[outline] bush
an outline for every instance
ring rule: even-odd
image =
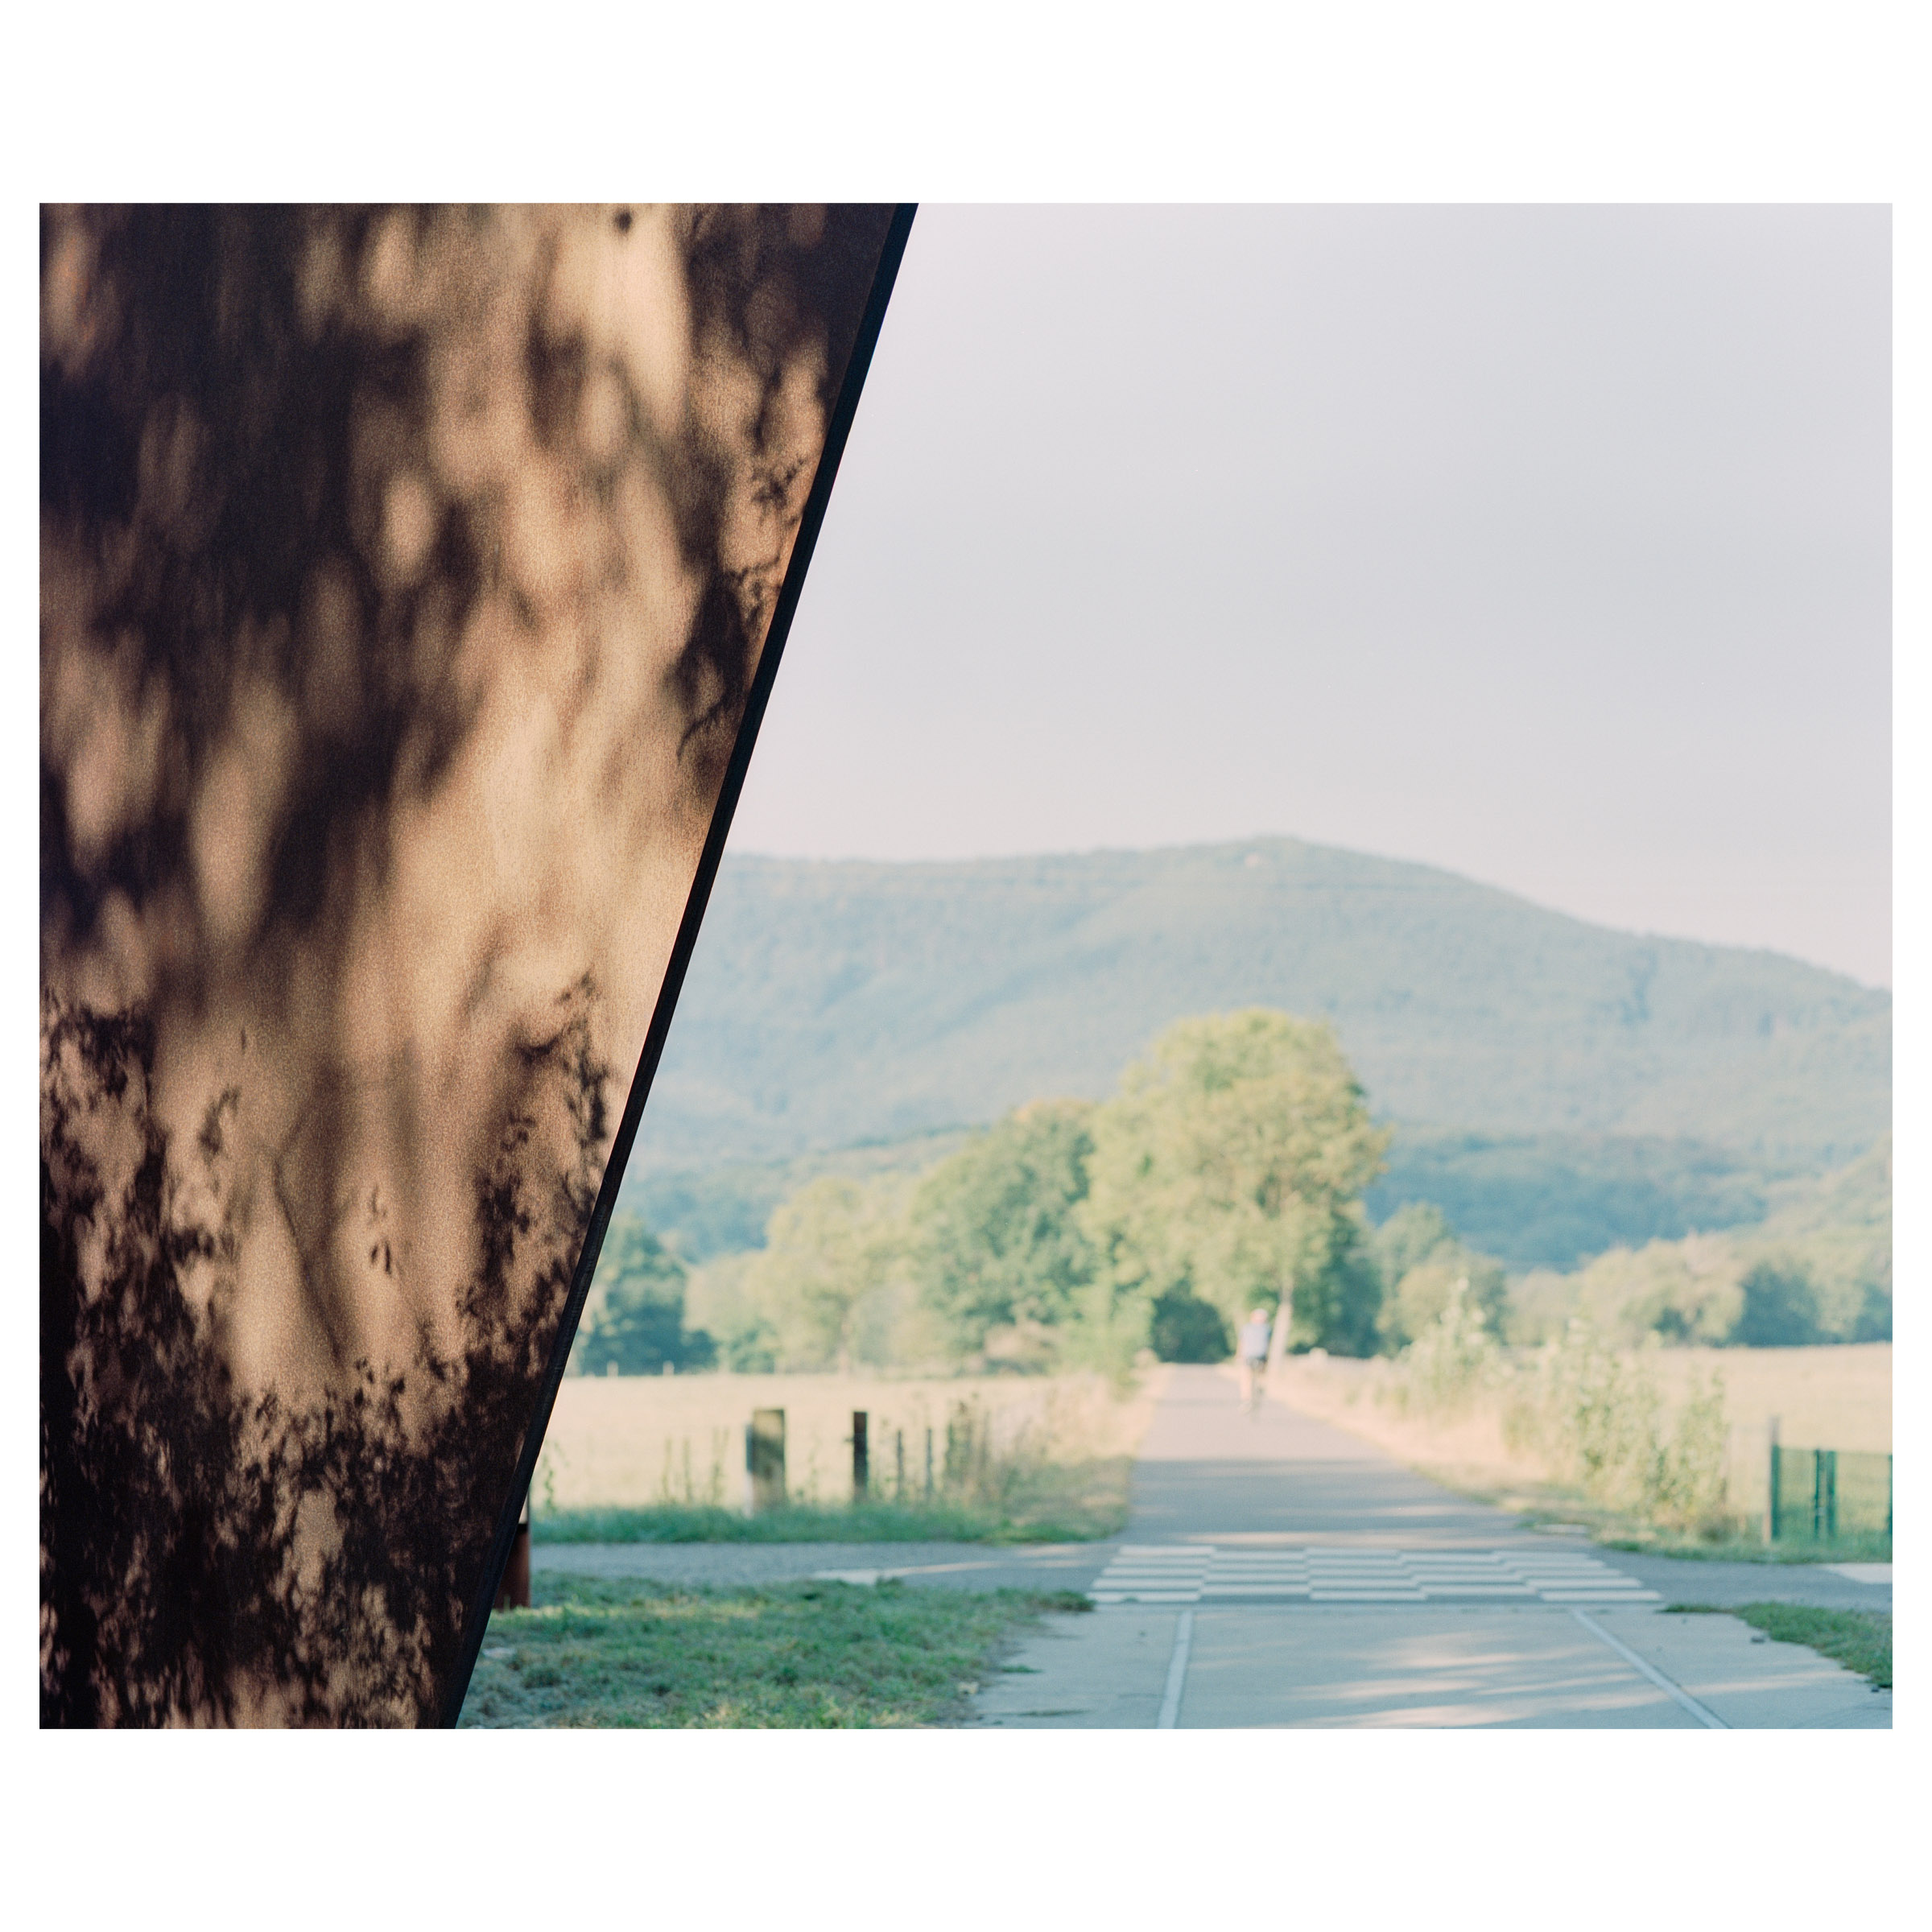
[[[1594,1503],[1663,1528],[1711,1538],[1731,1529],[1726,1504],[1728,1437],[1721,1381],[1695,1385],[1672,1430],[1664,1429],[1662,1397],[1646,1362],[1619,1352],[1600,1331],[1581,1319],[1571,1321],[1564,1336],[1526,1359],[1501,1348],[1465,1280],[1459,1278],[1441,1314],[1397,1360],[1388,1385],[1388,1397],[1402,1412],[1427,1421],[1451,1422],[1480,1408],[1499,1415],[1509,1448],[1542,1465],[1550,1480],[1580,1491]]]
[[[1457,1282],[1493,1335],[1501,1332],[1509,1304],[1506,1277],[1501,1264],[1466,1247],[1437,1208],[1412,1202],[1402,1208],[1368,1237],[1368,1255],[1381,1281],[1381,1294],[1375,1324],[1384,1350],[1393,1355],[1424,1335],[1444,1311]]]
[[[1665,1459],[1652,1511],[1653,1519],[1663,1525],[1715,1538],[1728,1529],[1727,1467],[1729,1431],[1725,1415],[1721,1381],[1715,1377],[1708,1388],[1699,1386],[1680,1414],[1670,1449]]]
[[[1617,1353],[1590,1324],[1575,1320],[1561,1344],[1547,1345],[1512,1390],[1505,1418],[1512,1446],[1541,1454],[1559,1480],[1572,1483],[1594,1501],[1665,1528],[1707,1534],[1720,1534],[1728,1525],[1725,1509],[1728,1434],[1720,1381],[1695,1388],[1667,1440],[1662,1427],[1661,1397],[1646,1366]]]
[[[611,1370],[632,1375],[656,1373],[667,1365],[685,1371],[708,1368],[716,1364],[716,1348],[709,1334],[687,1327],[685,1319],[687,1270],[638,1218],[620,1215],[611,1221],[588,1304],[572,1352],[571,1365],[575,1373],[600,1376]]]
[[[1169,1290],[1154,1301],[1150,1331],[1150,1344],[1162,1361],[1179,1363],[1214,1363],[1226,1360],[1232,1350],[1227,1323],[1219,1309],[1194,1294],[1191,1288],[1183,1285]]]
[[[1730,1339],[1734,1344],[1748,1347],[1790,1347],[1810,1345],[1822,1340],[1817,1291],[1807,1271],[1796,1265],[1766,1261],[1755,1265],[1742,1278],[1743,1307]]]
[[[1467,1277],[1459,1277],[1451,1285],[1442,1313],[1410,1347],[1402,1360],[1405,1373],[1398,1385],[1400,1406],[1427,1417],[1447,1419],[1466,1412],[1506,1378],[1508,1371],[1481,1309],[1471,1297]]]

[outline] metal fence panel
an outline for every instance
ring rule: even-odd
[[[1778,1541],[1827,1542],[1850,1534],[1891,1534],[1893,1457],[1885,1454],[1794,1447],[1773,1443],[1770,1459],[1771,1508],[1769,1528],[1772,1537]]]

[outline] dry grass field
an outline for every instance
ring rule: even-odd
[[[1765,1505],[1769,1421],[1778,1418],[1781,1441],[1792,1447],[1889,1452],[1892,1447],[1892,1346],[1890,1343],[1780,1349],[1660,1349],[1629,1356],[1648,1368],[1670,1419],[1695,1385],[1720,1381],[1729,1435],[1728,1481],[1732,1507],[1742,1515],[1757,1517]],[[1449,1425],[1404,1416],[1377,1397],[1391,1393],[1398,1370],[1389,1361],[1293,1359],[1274,1392],[1297,1408],[1331,1421],[1461,1486],[1489,1489],[1537,1480],[1542,1473],[1535,1463],[1513,1453],[1505,1442],[1500,1413],[1484,1408]]]
[[[1505,1440],[1500,1413],[1484,1407],[1450,1424],[1401,1414],[1393,1400],[1401,1373],[1395,1363],[1385,1358],[1357,1359],[1298,1356],[1269,1373],[1267,1393],[1296,1410],[1340,1426],[1402,1459],[1458,1487],[1481,1491],[1509,1483],[1538,1480],[1542,1472],[1537,1466],[1513,1453]]]
[[[943,1482],[949,1430],[965,1415],[994,1459],[1027,1463],[1092,1463],[1131,1456],[1148,1422],[1159,1372],[1124,1397],[1096,1376],[894,1378],[833,1374],[570,1377],[564,1381],[538,1468],[533,1496],[539,1509],[642,1509],[664,1504],[713,1504],[734,1509],[744,1502],[744,1429],[757,1408],[785,1411],[788,1495],[799,1501],[839,1505],[852,1498],[852,1418],[855,1410],[868,1412],[873,1495],[924,1494],[929,1434],[935,1485]]]

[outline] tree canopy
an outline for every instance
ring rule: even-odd
[[[905,1188],[895,1176],[868,1184],[840,1175],[824,1175],[811,1182],[772,1213],[766,1247],[745,1270],[745,1291],[773,1327],[777,1364],[785,1368],[849,1368],[854,1361],[883,1362],[891,1358],[903,1273]]]
[[[1443,1315],[1459,1282],[1470,1311],[1480,1315],[1492,1335],[1502,1335],[1508,1311],[1507,1281],[1501,1263],[1466,1246],[1436,1206],[1410,1202],[1396,1211],[1371,1237],[1370,1249],[1383,1286],[1383,1301],[1377,1324],[1386,1347],[1397,1351],[1413,1342]]]
[[[795,1173],[769,1212],[762,1249],[712,1255],[687,1282],[681,1261],[637,1220],[614,1220],[575,1361],[593,1373],[611,1362],[634,1373],[720,1359],[739,1371],[897,1364],[1124,1367],[1146,1347],[1168,1361],[1219,1361],[1251,1309],[1289,1307],[1288,1344],[1347,1354],[1397,1353],[1438,1331],[1452,1304],[1499,1340],[1530,1345],[1560,1333],[1575,1315],[1620,1342],[1777,1343],[1889,1336],[1889,1143],[1823,1183],[1790,1184],[1774,1218],[1752,1235],[1696,1235],[1605,1253],[1572,1276],[1542,1269],[1509,1282],[1501,1261],[1466,1242],[1437,1205],[1410,1199],[1374,1227],[1364,1208],[1391,1136],[1373,1121],[1350,1065],[1327,1022],[1253,1008],[1183,1020],[1157,1037],[1107,1102],[1037,1101],[967,1137],[948,1131],[943,1158],[907,1159],[892,1147],[844,1150],[838,1169]],[[733,1212],[765,1212],[749,1192]]]
[[[1251,1307],[1290,1305],[1294,1341],[1356,1348],[1371,1341],[1378,1282],[1360,1250],[1360,1194],[1379,1170],[1389,1136],[1372,1123],[1361,1090],[1329,1026],[1263,1009],[1183,1020],[1164,1032],[1124,1076],[1119,1096],[1096,1114],[1084,1224],[1117,1294],[1151,1302],[1183,1285],[1237,1327]]]
[[[708,1367],[713,1355],[709,1336],[685,1328],[686,1269],[638,1216],[618,1214],[610,1222],[572,1356],[581,1373],[603,1374],[614,1366],[621,1373],[655,1373],[667,1365],[679,1368]]]
[[[1092,1149],[1090,1103],[1047,1100],[1018,1110],[935,1170],[919,1187],[911,1209],[910,1274],[919,1294],[939,1319],[951,1346],[961,1355],[980,1351],[995,1329],[1016,1327],[1057,1327],[1071,1319],[1093,1274],[1094,1255],[1077,1212],[1088,1191],[1087,1164]]]

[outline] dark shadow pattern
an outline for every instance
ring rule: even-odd
[[[44,1723],[431,1723],[442,1711],[609,1154],[888,228],[888,208],[508,211],[155,208],[43,212],[42,227],[42,800],[41,1677]]]

